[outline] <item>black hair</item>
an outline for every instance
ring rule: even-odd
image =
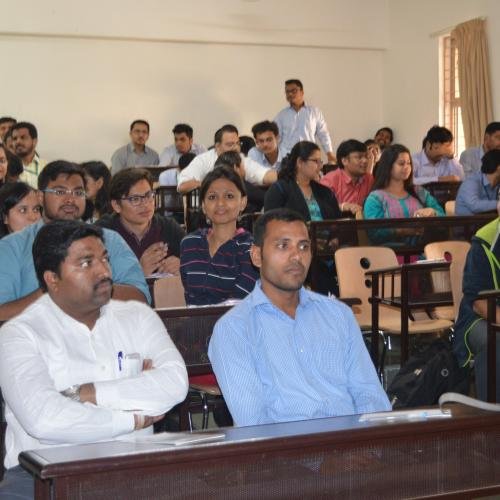
[[[279,129],[277,124],[273,121],[266,120],[257,123],[253,126],[251,130],[254,137],[255,139],[258,134],[260,134],[266,132],[271,132],[277,137],[279,134]]]
[[[10,129],[11,133],[15,130],[20,130],[18,129],[26,128],[31,138],[32,139],[36,139],[38,138],[38,134],[37,129],[32,123],[28,122],[17,122],[17,123],[13,125]]]
[[[220,143],[222,142],[222,138],[224,133],[236,133],[238,136],[239,134],[238,130],[234,125],[230,124],[226,124],[216,131],[214,135],[214,142],[215,144]]]
[[[4,116],[0,117],[0,125],[11,122],[14,124],[18,123],[16,122],[18,121],[14,118],[9,116]]]
[[[80,175],[85,186],[85,180],[83,168],[79,165],[75,163],[64,160],[56,160],[48,163],[38,176],[38,189],[42,191],[47,188],[49,181],[55,181],[60,174],[65,174],[69,176],[74,175]]]
[[[491,150],[486,153],[482,158],[481,172],[485,174],[490,174],[495,173],[500,165],[500,150]]]
[[[193,137],[193,129],[190,125],[182,123],[179,124],[176,124],[172,130],[173,135],[174,134],[180,134],[185,133],[191,140]]]
[[[221,166],[227,166],[232,168],[240,166],[242,162],[241,156],[238,152],[234,151],[228,151],[221,154],[217,159],[214,166],[215,168]]]
[[[4,221],[4,217],[8,216],[9,211],[23,199],[26,195],[35,190],[25,182],[9,182],[0,187],[0,237],[9,233],[8,229]]]
[[[313,142],[307,141],[300,141],[294,145],[290,152],[282,161],[280,170],[278,174],[278,178],[281,179],[295,180],[296,176],[297,162],[299,158],[306,161],[314,151],[319,150],[319,146]]]
[[[120,200],[124,197],[127,196],[133,186],[138,182],[142,180],[146,180],[149,183],[150,189],[153,189],[153,180],[151,175],[147,169],[132,167],[119,171],[112,177],[110,187],[110,196],[111,200]]]
[[[348,157],[352,152],[366,153],[367,149],[366,145],[359,141],[354,139],[350,139],[342,142],[338,147],[336,152],[337,162],[339,168],[344,168],[342,163],[342,159]]]
[[[239,137],[240,143],[240,149],[242,153],[246,156],[247,156],[249,150],[255,147],[255,142],[253,138],[249,136],[241,136]]]
[[[253,227],[254,246],[262,247],[264,241],[266,229],[269,222],[275,220],[292,223],[290,222],[301,221],[307,228],[307,224],[302,215],[288,208],[278,208],[267,211],[256,220]]]
[[[500,122],[496,121],[488,124],[485,130],[485,134],[491,135],[497,132],[498,131],[500,131]]]
[[[422,147],[423,149],[427,144],[442,143],[448,143],[453,141],[453,135],[451,131],[447,128],[435,125],[429,129],[426,135],[423,140]]]
[[[380,189],[384,189],[389,185],[391,178],[391,172],[394,164],[397,160],[400,154],[405,153],[409,155],[411,166],[411,174],[404,182],[404,188],[411,196],[415,198],[423,204],[423,202],[416,193],[413,181],[413,163],[411,154],[408,148],[403,145],[397,144],[386,146],[383,151],[377,166],[376,174],[371,191],[374,191]]]
[[[393,131],[390,127],[384,126],[377,130],[376,134],[375,132],[375,136],[376,136],[381,132],[385,131],[386,132],[390,135],[390,142],[392,142],[394,137]]]
[[[8,164],[7,177],[10,179],[17,179],[21,175],[24,170],[24,167],[21,159],[16,155],[11,152],[5,147],[4,148],[8,160]]]
[[[40,287],[43,291],[47,291],[47,286],[44,279],[44,275],[45,271],[51,271],[60,276],[60,266],[67,257],[69,248],[74,242],[90,236],[97,237],[104,243],[103,231],[99,227],[79,221],[71,220],[58,220],[46,224],[39,230],[35,238],[32,249],[33,260],[36,274]]]
[[[296,85],[302,90],[303,90],[303,86],[302,82],[298,79],[289,79],[285,81],[285,86],[288,85]]]
[[[233,183],[240,192],[243,197],[247,196],[243,181],[239,175],[235,171],[233,167],[225,166],[221,166],[214,169],[206,175],[201,184],[200,191],[200,200],[203,201],[212,183],[217,180],[223,178]]]
[[[197,155],[191,152],[189,152],[180,156],[178,162],[179,169],[182,171],[183,169],[187,167],[196,156]]]
[[[89,161],[81,164],[82,167],[85,173],[95,181],[102,179],[103,183],[101,187],[98,191],[95,199],[92,203],[99,215],[100,216],[108,213],[112,213],[112,209],[110,201],[110,192],[111,174],[109,169],[102,161]]]
[[[150,125],[149,124],[146,120],[142,119],[137,119],[133,121],[130,126],[130,131],[132,131],[133,127],[137,124],[142,124],[146,126],[149,134],[150,129]]]

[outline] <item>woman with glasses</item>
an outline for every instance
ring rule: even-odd
[[[115,230],[123,237],[138,259],[146,277],[156,273],[163,274],[179,274],[180,243],[184,235],[184,231],[174,219],[155,213],[155,193],[153,189],[153,182],[150,174],[147,170],[140,168],[129,168],[120,171],[112,177],[110,188],[111,203],[114,213],[105,215],[95,223],[99,226]]]
[[[184,286],[187,305],[202,305],[217,304],[230,299],[242,299],[253,290],[258,274],[251,262],[249,252],[253,236],[242,228],[237,228],[237,219],[246,207],[247,198],[242,179],[231,167],[224,166],[216,168],[205,177],[200,188],[200,197],[203,212],[210,227],[198,230],[186,236],[181,243],[181,276]]]
[[[317,144],[307,141],[301,141],[294,146],[289,154],[282,161],[281,168],[278,174],[278,180],[267,191],[264,204],[264,211],[276,208],[285,207],[300,213],[306,220],[317,221],[339,218],[341,214],[336,198],[330,189],[320,184],[319,181],[322,167],[321,152]]]
[[[38,193],[31,187],[27,184],[22,182],[4,184],[0,189],[0,238],[10,233],[22,230],[27,226],[37,222],[41,217],[42,209]]]

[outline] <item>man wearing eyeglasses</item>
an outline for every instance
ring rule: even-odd
[[[79,220],[85,210],[85,190],[84,173],[80,166],[70,162],[60,160],[49,163],[38,176],[38,187],[41,192],[43,211],[43,219],[19,232],[6,236],[0,240],[0,320],[8,320],[21,312],[43,294],[39,286],[34,267],[31,249],[36,234],[44,224],[56,220]],[[105,230],[104,235],[113,275],[113,298],[120,300],[138,300],[144,302],[151,300],[144,275],[135,256],[120,236],[113,231]]]
[[[329,163],[337,163],[333,151],[331,137],[324,117],[319,108],[305,104],[304,95],[302,82],[297,79],[290,79],[285,82],[285,91],[286,99],[290,105],[279,112],[274,121],[278,125],[280,136],[280,150],[283,155],[288,154],[296,143],[306,140],[314,143],[317,139],[327,156]]]
[[[155,194],[153,188],[153,181],[149,172],[141,168],[130,168],[118,172],[112,179],[110,187],[110,196],[114,214],[103,216],[96,225],[117,231],[127,243],[139,260],[143,271],[146,276],[156,273],[178,274],[180,265],[180,243],[185,233],[174,219],[155,213]]]

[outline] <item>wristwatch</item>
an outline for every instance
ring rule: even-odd
[[[63,396],[67,397],[72,400],[79,402],[80,402],[80,385],[76,384],[60,392]]]

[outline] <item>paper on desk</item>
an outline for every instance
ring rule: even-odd
[[[442,409],[414,409],[410,410],[404,410],[372,413],[362,414],[359,419],[359,422],[367,422],[384,421],[391,422],[397,420],[415,421],[416,420],[424,420],[436,418],[450,418],[452,415],[450,410]]]
[[[181,432],[164,432],[148,435],[138,435],[120,439],[126,441],[132,441],[137,443],[154,444],[164,444],[177,446],[197,444],[206,442],[224,440],[225,438],[225,434],[220,432],[203,432],[199,433]]]

